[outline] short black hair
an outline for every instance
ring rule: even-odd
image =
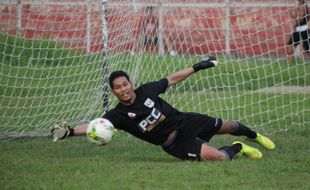
[[[130,79],[127,73],[121,70],[117,70],[117,71],[112,72],[109,77],[109,85],[112,90],[113,88],[113,82],[116,78],[121,77],[125,77],[130,83]]]

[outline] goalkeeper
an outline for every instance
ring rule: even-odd
[[[233,142],[232,145],[222,147],[218,149],[207,144],[215,134],[229,134],[237,136],[246,136],[247,138],[256,142],[266,149],[274,149],[275,145],[270,139],[254,131],[237,121],[226,121],[219,118],[214,118],[204,114],[183,112],[177,110],[159,96],[160,94],[165,92],[167,88],[180,82],[196,72],[219,65],[215,57],[206,57],[205,59],[191,67],[179,71],[157,81],[150,82],[142,85],[134,90],[134,87],[128,75],[123,71],[116,71],[111,74],[109,78],[109,84],[114,95],[118,98],[119,102],[115,108],[105,113],[102,117],[111,121],[115,128],[125,131],[140,139],[144,140],[155,145],[159,145],[169,154],[183,160],[231,160],[238,154],[257,159],[262,158],[262,153],[257,149],[239,141]],[[52,130],[52,136],[55,141],[71,136],[86,135],[87,124],[74,128],[70,127],[65,123],[55,126]]]

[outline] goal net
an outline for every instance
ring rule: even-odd
[[[0,139],[24,136],[45,136],[54,123],[67,120],[72,126],[98,117],[104,112],[112,108],[118,102],[112,95],[106,82],[111,71],[122,70],[128,72],[136,87],[146,82],[157,80],[183,68],[192,66],[208,54],[216,56],[220,63],[218,67],[196,73],[186,80],[170,88],[162,97],[181,111],[201,112],[211,116],[226,119],[238,120],[261,131],[272,133],[296,129],[300,130],[310,125],[310,96],[309,57],[300,44],[288,45],[290,37],[295,30],[297,4],[294,0],[181,0],[148,1],[144,0],[22,0],[1,0],[0,8]]]

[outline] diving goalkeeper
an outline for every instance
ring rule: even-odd
[[[174,73],[169,76],[162,79],[144,84],[134,90],[134,87],[128,75],[123,71],[116,71],[111,74],[109,78],[109,84],[114,95],[118,98],[119,102],[116,107],[105,113],[102,117],[112,122],[115,128],[125,131],[140,139],[155,145],[160,145],[164,151],[173,156],[183,160],[232,160],[238,153],[251,158],[258,159],[262,158],[262,153],[257,149],[239,141],[235,141],[230,145],[219,148],[213,147],[207,144],[215,134],[229,134],[237,136],[245,136],[249,139],[254,141],[266,149],[274,149],[275,145],[270,139],[252,130],[243,124],[237,121],[230,121],[212,117],[205,114],[182,112],[173,107],[158,95],[165,92],[167,88],[182,81],[198,71],[211,68],[218,65],[216,58],[209,56],[193,66]],[[86,135],[87,124],[78,127],[72,128],[65,123],[54,126],[51,134],[55,142],[60,139],[73,136]]]

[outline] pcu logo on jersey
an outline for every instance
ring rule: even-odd
[[[149,131],[153,129],[155,127],[162,121],[167,117],[164,115],[158,110],[154,107],[149,115],[138,124],[139,127],[142,131],[143,132]]]
[[[154,106],[154,102],[150,99],[148,97],[144,103],[144,105],[148,107],[149,108],[155,107]]]
[[[136,114],[131,112],[128,112],[128,116],[132,119],[135,118]]]

